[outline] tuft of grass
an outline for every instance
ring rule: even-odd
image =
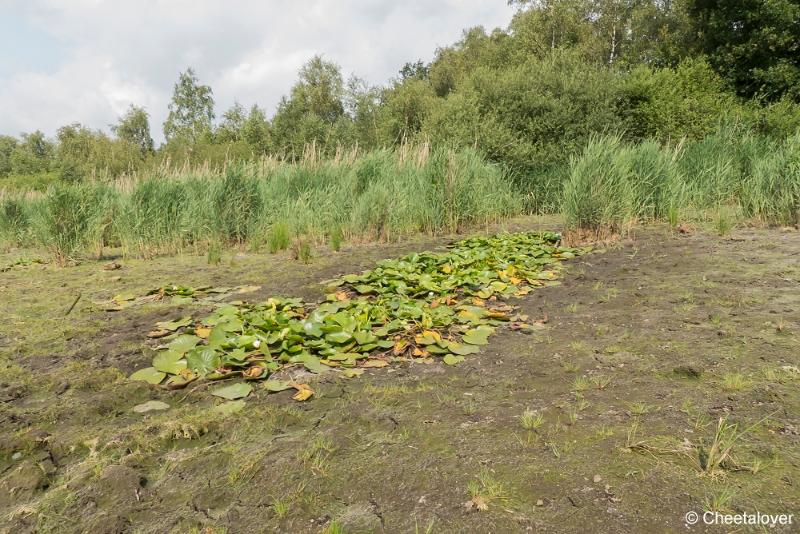
[[[528,430],[536,430],[541,427],[544,421],[543,415],[539,412],[531,409],[526,409],[523,413],[520,418],[520,423],[523,429]]]
[[[611,378],[607,376],[603,375],[593,375],[590,379],[591,383],[595,386],[596,389],[601,390],[605,389],[611,382]]]
[[[575,392],[582,392],[588,390],[590,386],[590,382],[588,378],[584,375],[577,377],[573,380],[572,389]]]
[[[207,253],[207,263],[210,265],[219,265],[222,260],[222,247],[220,243],[215,241],[209,245]]]
[[[473,480],[468,483],[468,492],[474,503],[481,502],[487,507],[493,502],[503,502],[509,500],[505,487],[502,483],[495,478],[488,472],[485,471],[479,474],[476,480]]]
[[[727,486],[716,492],[707,493],[703,501],[704,510],[715,512],[725,512],[730,510],[730,504],[735,495],[735,491],[731,488]]]
[[[332,521],[324,530],[323,528],[322,534],[347,534],[347,530],[341,524],[336,521]]]
[[[734,392],[736,391],[740,391],[747,388],[750,384],[749,380],[743,375],[739,373],[726,373],[722,378],[722,388],[726,391]]]
[[[291,506],[289,501],[286,499],[277,499],[277,498],[273,500],[272,509],[275,515],[279,519],[283,519],[288,515]]]
[[[340,227],[336,226],[331,231],[329,236],[331,248],[336,252],[340,251],[342,243],[343,237],[342,231]]]
[[[641,416],[651,412],[654,407],[645,403],[641,402],[634,402],[629,404],[629,411],[631,415],[637,416]]]
[[[721,206],[717,211],[714,220],[714,226],[715,230],[720,237],[724,237],[729,236],[733,228],[733,220],[730,211]]]
[[[277,221],[270,227],[267,238],[267,244],[269,252],[274,253],[288,248],[290,243],[290,230],[288,226],[285,222]]]

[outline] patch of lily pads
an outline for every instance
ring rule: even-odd
[[[5,265],[0,266],[0,272],[6,272],[19,267],[27,267],[37,265],[44,265],[48,262],[40,258],[21,257]]]
[[[120,293],[105,301],[94,302],[95,306],[104,311],[119,311],[133,306],[156,302],[167,302],[172,305],[177,305],[194,303],[205,304],[214,304],[233,294],[244,294],[259,290],[261,286],[212,287],[208,286],[193,287],[173,284],[149,290],[142,294],[131,292]]]
[[[160,338],[153,354],[152,366],[138,371],[130,377],[176,390],[198,380],[241,379],[211,391],[214,395],[234,401],[250,394],[256,381],[269,391],[296,389],[295,400],[307,400],[314,392],[307,384],[270,378],[281,371],[302,370],[313,374],[336,373],[347,378],[357,377],[367,368],[377,368],[403,361],[443,362],[451,366],[478,352],[499,326],[519,330],[541,329],[541,321],[532,321],[504,301],[510,297],[520,297],[539,287],[556,284],[562,261],[589,252],[586,248],[580,249],[560,246],[560,235],[552,232],[529,232],[470,238],[452,244],[446,252],[424,252],[379,262],[374,269],[329,281],[324,302],[313,306],[295,298],[270,298],[259,304],[238,303],[221,304],[209,315],[196,321],[190,317],[159,323],[150,337]]]

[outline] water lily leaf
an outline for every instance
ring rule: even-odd
[[[473,354],[479,352],[479,348],[477,346],[468,344],[466,345],[452,342],[448,344],[448,350],[454,354],[459,355],[466,355]]]
[[[197,327],[194,331],[195,335],[202,339],[208,339],[212,330],[211,328],[205,327]]]
[[[208,339],[208,346],[215,348],[219,348],[228,341],[227,333],[222,326],[215,326],[209,334]]]
[[[165,321],[157,322],[156,325],[157,328],[163,330],[174,331],[182,327],[187,326],[191,324],[192,320],[190,316],[186,316],[179,319],[172,321]]]
[[[341,344],[345,343],[351,339],[352,339],[352,335],[350,333],[342,331],[337,331],[339,332],[334,332],[329,334],[325,336],[325,339],[333,343]]]
[[[184,387],[198,378],[198,374],[188,369],[184,369],[177,375],[169,376],[167,380],[165,385],[170,389],[180,389]]]
[[[362,365],[362,367],[369,368],[380,368],[388,366],[390,364],[386,360],[376,359],[371,359],[366,361]]]
[[[319,323],[308,320],[302,322],[303,331],[308,335],[315,337],[322,337],[323,333]]]
[[[330,367],[323,364],[315,356],[307,355],[301,360],[306,369],[314,373],[321,374],[330,371]]]
[[[444,363],[448,365],[454,365],[461,362],[465,359],[463,356],[457,356],[449,354],[443,358]]]
[[[216,350],[210,347],[204,346],[202,347],[197,347],[186,355],[186,360],[188,368],[202,375],[214,371],[220,364],[220,358]]]
[[[262,379],[267,377],[269,373],[266,367],[259,365],[254,365],[242,371],[243,377],[248,380],[257,380]]]
[[[474,329],[466,332],[461,340],[464,342],[473,345],[488,345],[488,337],[491,332],[484,330]]]
[[[211,394],[228,400],[240,399],[249,395],[253,389],[251,385],[246,383],[237,383],[215,389],[211,391]]]
[[[364,372],[364,371],[365,370],[361,369],[349,368],[351,369],[344,369],[342,372],[343,376],[347,378],[353,378],[361,376]]]
[[[359,345],[365,345],[370,344],[375,342],[377,338],[372,332],[364,331],[357,331],[353,333],[353,337]]]
[[[436,343],[441,340],[441,336],[438,332],[429,330],[415,336],[415,343],[425,345],[430,345]]]
[[[314,395],[314,391],[306,384],[292,384],[292,386],[298,391],[292,398],[297,401],[303,401],[307,400]]]
[[[235,293],[238,294],[243,294],[255,292],[261,289],[261,286],[255,285],[246,285],[244,286],[240,286],[240,287],[236,289]]]
[[[179,354],[183,354],[191,350],[200,342],[200,338],[194,335],[182,334],[169,343],[168,348],[173,351]]]
[[[376,289],[370,285],[366,285],[362,284],[363,285],[358,285],[354,286],[354,289],[360,294],[366,294],[375,293]]]
[[[290,382],[277,380],[268,380],[264,382],[264,388],[271,392],[278,392],[293,388]]]
[[[130,376],[130,380],[140,381],[144,381],[148,383],[156,385],[160,383],[165,377],[166,373],[159,371],[153,367],[148,367],[137,371]]]
[[[156,370],[170,374],[178,374],[187,367],[187,363],[182,354],[179,353],[172,350],[166,350],[164,351],[159,351],[155,356],[153,360],[153,366]]]

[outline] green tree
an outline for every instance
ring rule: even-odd
[[[345,92],[343,79],[338,65],[324,60],[321,56],[315,56],[300,69],[298,82],[292,87],[289,97],[284,97],[279,104],[273,123],[276,140],[280,147],[290,155],[296,156],[301,154],[306,144],[315,142],[322,148],[336,144],[333,127],[345,116],[343,97]]]
[[[380,134],[379,125],[380,118],[381,92],[379,88],[370,86],[366,81],[352,75],[348,81],[344,99],[345,110],[352,126],[351,142],[355,142],[362,148],[373,148],[377,146]]]
[[[163,129],[167,142],[180,137],[185,143],[194,144],[200,137],[210,133],[214,116],[214,105],[213,92],[210,86],[201,85],[193,69],[189,68],[186,72],[180,74],[179,81],[175,84],[172,99],[169,105],[169,113]]]
[[[662,141],[677,141],[683,138],[700,139],[712,132],[718,125],[722,118],[739,110],[734,93],[729,90],[724,82],[713,70],[704,58],[686,59],[675,68],[665,68],[653,70],[641,64],[621,79],[616,112],[623,119],[627,135],[636,140],[656,138]]]
[[[247,117],[245,109],[240,103],[235,102],[233,106],[223,113],[222,120],[215,133],[217,142],[225,143],[228,142],[235,142],[241,140],[243,133],[243,128]]]
[[[271,148],[271,136],[270,125],[265,112],[255,104],[250,109],[250,110],[242,125],[241,131],[242,137],[246,143],[250,146],[253,152],[258,155],[265,155]]]
[[[11,153],[11,172],[15,174],[36,174],[48,171],[53,159],[54,151],[54,147],[52,143],[47,140],[43,132],[37,131],[27,134],[22,134],[20,143],[18,143]]]
[[[437,97],[431,85],[426,81],[410,78],[397,84],[384,95],[383,102],[380,112],[380,120],[381,138],[389,144],[397,144],[414,138],[421,129],[423,122],[437,103]]]
[[[687,7],[700,50],[708,55],[711,65],[734,85],[740,95],[750,97],[759,95],[775,101],[785,94],[800,102],[800,0],[688,0]]]
[[[428,77],[428,67],[422,60],[418,60],[415,62],[406,62],[399,72],[401,80],[412,78],[423,80]]]
[[[117,124],[111,127],[112,131],[119,139],[130,143],[137,146],[143,154],[148,154],[153,152],[154,144],[150,131],[149,118],[148,114],[144,108],[131,105],[124,115],[120,117]]]
[[[0,177],[9,175],[12,170],[11,156],[18,143],[17,139],[11,136],[4,135],[0,135]]]

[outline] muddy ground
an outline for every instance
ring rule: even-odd
[[[687,511],[795,513],[793,525],[773,528],[770,532],[798,532],[800,503],[800,232],[794,230],[738,229],[725,238],[701,230],[682,236],[660,227],[641,230],[607,250],[569,261],[560,286],[541,289],[513,302],[532,317],[547,318],[546,329],[530,334],[499,330],[485,349],[458,365],[407,363],[369,371],[355,380],[327,376],[310,382],[317,394],[306,403],[291,401],[291,392],[272,394],[258,388],[241,412],[230,413],[204,389],[167,391],[125,379],[129,373],[150,363],[140,351],[154,322],[204,310],[158,302],[113,313],[98,310],[91,302],[126,290],[141,291],[167,283],[263,286],[249,301],[276,294],[321,299],[323,280],[370,267],[378,259],[441,246],[451,238],[419,238],[398,244],[349,247],[338,253],[319,249],[308,266],[281,254],[226,253],[220,265],[209,265],[204,255],[149,260],[118,259],[121,270],[102,270],[107,259],[66,268],[37,265],[13,267],[0,276],[0,532],[684,532]],[[719,419],[738,428],[728,459],[719,469],[705,469]],[[148,400],[161,400],[172,406],[168,411],[136,414],[131,407]],[[730,532],[737,526],[691,526],[693,532]],[[0,254],[0,264],[12,262],[22,251]],[[536,222],[522,220],[514,228],[532,227]]]

